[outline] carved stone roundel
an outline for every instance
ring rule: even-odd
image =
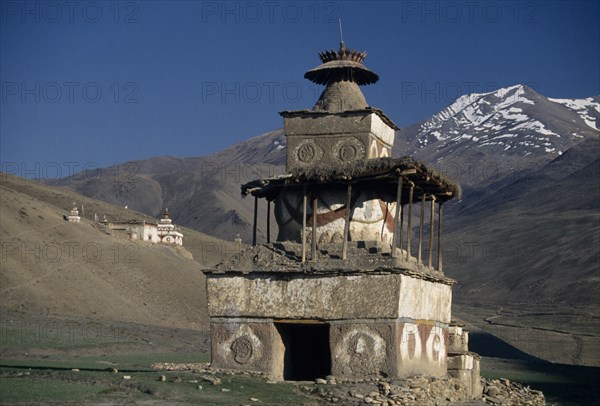
[[[364,158],[366,154],[366,149],[364,144],[359,139],[355,138],[348,138],[339,141],[334,144],[332,151],[332,155],[337,159],[344,162],[348,162]]]
[[[315,149],[313,145],[309,144],[304,144],[298,151],[298,157],[300,161],[305,162],[310,162],[314,160],[315,154]]]
[[[322,158],[323,151],[320,146],[311,140],[308,140],[303,142],[294,149],[293,156],[294,160],[301,163],[306,164],[314,163]]]
[[[234,360],[239,363],[242,364],[249,362],[252,357],[253,353],[253,345],[251,341],[248,337],[243,336],[238,338],[232,342],[231,347],[230,347],[233,353]]]

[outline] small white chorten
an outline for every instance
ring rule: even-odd
[[[79,212],[77,208],[78,207],[73,207],[73,209],[71,210],[69,215],[67,216],[68,222],[79,223],[80,223],[80,219]]]
[[[157,232],[161,242],[166,243],[174,244],[182,246],[183,244],[183,234],[178,231],[176,227],[172,223],[168,210],[166,207],[163,213],[163,217],[157,226]]]

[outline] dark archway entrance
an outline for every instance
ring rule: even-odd
[[[283,368],[283,376],[285,380],[313,380],[317,378],[323,378],[331,373],[331,355],[329,343],[329,325],[324,323],[293,323],[284,322],[280,323],[274,323],[280,335],[285,348]]]

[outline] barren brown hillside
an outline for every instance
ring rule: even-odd
[[[2,173],[0,187],[1,254],[0,263],[0,310],[71,316],[93,319],[104,319],[172,327],[197,328],[206,321],[203,266],[217,262],[229,251],[225,242],[192,230],[184,229],[184,250],[157,244],[130,241],[123,236],[100,229],[94,219],[94,213],[128,219],[150,218],[139,213],[84,197],[66,189],[46,186]],[[80,223],[69,223],[62,218],[74,203],[86,209]]]

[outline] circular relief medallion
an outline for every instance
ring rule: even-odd
[[[360,328],[350,330],[344,334],[342,339],[336,346],[334,350],[334,355],[343,366],[342,368],[348,373],[364,376],[376,374],[380,371],[382,365],[387,356],[386,343],[384,338],[376,331],[369,328]]]
[[[314,145],[308,144],[304,144],[298,151],[298,159],[303,162],[310,162],[314,160],[315,154],[315,150]]]
[[[253,346],[251,341],[248,337],[240,337],[233,341],[230,347],[233,353],[234,360],[240,364],[244,364],[250,361],[253,353]]]
[[[333,147],[332,152],[333,157],[339,160],[344,162],[348,162],[364,158],[366,154],[366,150],[365,146],[359,139],[355,138],[347,138],[339,141],[335,143]]]
[[[300,144],[294,149],[293,156],[294,160],[301,163],[306,164],[312,163],[322,159],[323,151],[320,146],[316,144],[313,140],[306,140]]]

